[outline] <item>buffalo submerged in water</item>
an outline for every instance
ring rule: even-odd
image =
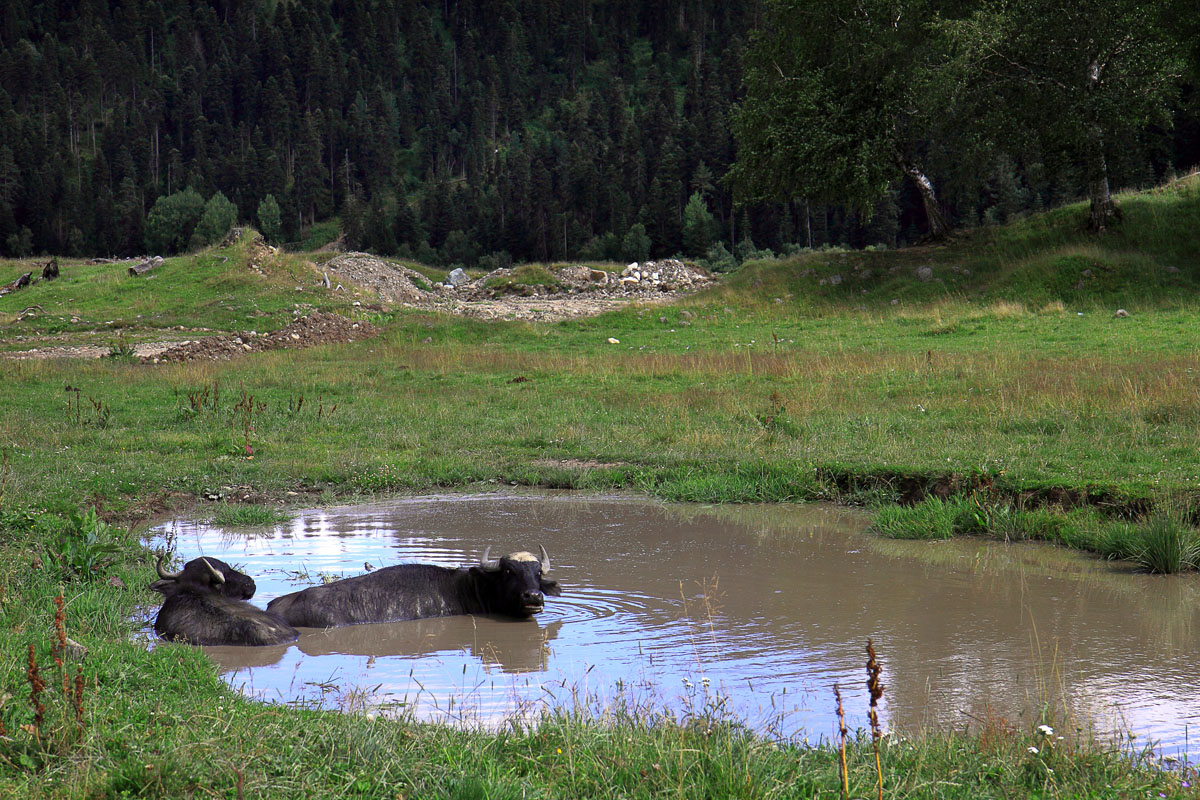
[[[388,567],[367,574],[312,587],[274,599],[266,609],[294,626],[319,628],[469,614],[491,614],[526,618],[543,611],[545,595],[561,596],[559,584],[545,575],[551,568],[545,548],[540,547],[541,558],[527,552],[516,552],[492,561],[488,561],[489,547],[478,565],[456,568],[419,564],[405,564]]]
[[[256,607],[247,602],[257,589],[253,579],[220,560],[212,557],[202,557],[190,561],[178,572],[164,571],[161,558],[155,567],[161,579],[151,584],[150,588],[164,595],[166,599],[155,620],[154,629],[158,636],[171,641],[181,641],[196,645],[234,645],[257,646],[281,644],[296,641],[299,632],[279,616]]]

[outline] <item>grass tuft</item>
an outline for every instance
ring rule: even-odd
[[[282,509],[268,505],[252,503],[222,503],[216,507],[212,514],[211,519],[212,524],[223,527],[254,527],[278,525],[287,522],[292,518],[292,514]]]
[[[1174,574],[1190,568],[1200,567],[1200,536],[1191,524],[1185,510],[1176,505],[1154,510],[1137,530],[1134,553],[1137,562],[1150,572],[1160,574]]]

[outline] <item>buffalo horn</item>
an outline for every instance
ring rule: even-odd
[[[207,558],[201,558],[212,574],[214,582],[218,584],[222,584],[226,581],[224,575],[209,562]]]
[[[539,545],[541,556],[541,568],[544,573],[550,571],[551,567],[549,558],[546,550],[543,545]]]
[[[488,557],[490,553],[490,546],[486,547],[483,555],[480,561],[480,567],[486,571],[497,571],[499,568],[499,560],[489,562]]]
[[[160,554],[156,564],[156,571],[160,578],[167,580],[178,580],[182,573],[182,571],[176,572],[169,572],[163,569],[163,555]]]

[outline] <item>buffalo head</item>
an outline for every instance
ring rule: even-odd
[[[477,579],[480,594],[486,598],[493,612],[519,617],[527,617],[541,612],[544,607],[544,595],[561,596],[561,590],[558,582],[545,576],[550,569],[550,563],[545,547],[539,546],[540,558],[528,552],[516,552],[495,560],[488,560],[490,547],[486,549],[479,565],[470,568],[470,573]]]
[[[188,562],[181,571],[171,572],[164,569],[161,555],[156,564],[156,570],[160,578],[148,587],[168,597],[181,591],[197,594],[214,594],[233,599],[249,599],[256,592],[256,584],[251,577],[240,572],[221,560],[210,557],[201,557]]]

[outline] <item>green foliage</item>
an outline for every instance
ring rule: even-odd
[[[1155,510],[1138,529],[1135,559],[1148,571],[1161,574],[1173,574],[1189,568],[1200,568],[1200,536],[1191,524],[1185,511],[1180,508],[1167,507]]]
[[[29,257],[33,252],[33,235],[31,230],[23,225],[19,231],[11,234],[6,239],[6,248],[8,253],[13,256],[20,258]]]
[[[956,531],[956,525],[965,508],[961,501],[945,501],[939,498],[931,498],[923,502],[909,506],[886,505],[876,511],[873,526],[880,534],[890,538],[905,539],[948,539],[953,537]]]
[[[1168,124],[1174,96],[1185,70],[1185,50],[1190,44],[1176,22],[1177,3],[1146,3],[1139,0],[1090,0],[1065,6],[1052,0],[991,0],[974,7],[964,19],[942,21],[936,26],[947,32],[956,44],[946,70],[964,76],[967,112],[982,135],[992,137],[1016,153],[1028,149],[1031,135],[1045,153],[1063,152],[1082,171],[1092,205],[1089,225],[1100,230],[1114,213],[1109,196],[1109,166],[1124,140],[1151,125]]]
[[[47,552],[49,558],[57,561],[66,576],[82,581],[90,580],[98,569],[109,563],[121,549],[117,531],[110,525],[99,518],[93,505],[84,513],[73,512],[69,514],[66,527],[60,535],[57,552]]]
[[[746,56],[746,97],[734,113],[733,130],[740,152],[730,175],[740,197],[748,201],[801,197],[820,202],[840,202],[866,213],[902,178],[907,167],[920,165],[919,151],[928,152],[931,141],[945,148],[954,118],[955,75],[936,68],[947,57],[947,41],[930,25],[938,16],[938,6],[922,0],[869,0],[847,15],[835,4],[790,3],[778,0],[766,4],[767,19]],[[957,158],[963,158],[969,132],[955,141]]]
[[[170,254],[182,252],[189,246],[193,232],[205,210],[204,200],[198,192],[189,187],[181,191],[170,195],[159,197],[152,208],[146,220],[145,237],[146,248],[149,252]]]
[[[634,223],[623,238],[621,245],[621,260],[627,262],[643,262],[649,259],[652,244],[645,227],[642,223]],[[601,259],[605,254],[601,253],[597,260]]]
[[[446,265],[460,265],[466,267],[472,267],[476,265],[478,254],[475,246],[471,238],[466,232],[459,230],[454,230],[449,233],[441,250],[441,262]]]
[[[483,283],[485,287],[501,293],[520,292],[525,287],[544,286],[558,288],[562,288],[562,283],[551,271],[540,265],[530,264],[514,268],[510,274],[493,276]]]
[[[213,513],[211,518],[212,524],[225,527],[237,527],[268,526],[284,523],[291,519],[292,515],[281,509],[273,506],[251,503],[239,503],[235,504],[221,503]]]
[[[269,243],[278,244],[281,231],[281,210],[273,194],[268,193],[258,206],[256,212],[260,232]]]
[[[593,237],[580,249],[580,259],[596,262],[610,261],[615,262],[623,259],[623,244],[614,233],[610,232]],[[645,231],[645,226],[641,225],[642,230]]]
[[[196,249],[222,241],[237,221],[238,212],[237,207],[218,190],[205,204],[203,213],[192,236],[192,249]]]
[[[696,192],[690,197],[683,214],[683,240],[686,253],[694,257],[702,257],[707,253],[716,231],[715,220],[700,192]]]
[[[739,267],[738,262],[728,250],[723,241],[717,241],[707,252],[703,263],[708,270],[715,273],[725,273],[734,271]]]

